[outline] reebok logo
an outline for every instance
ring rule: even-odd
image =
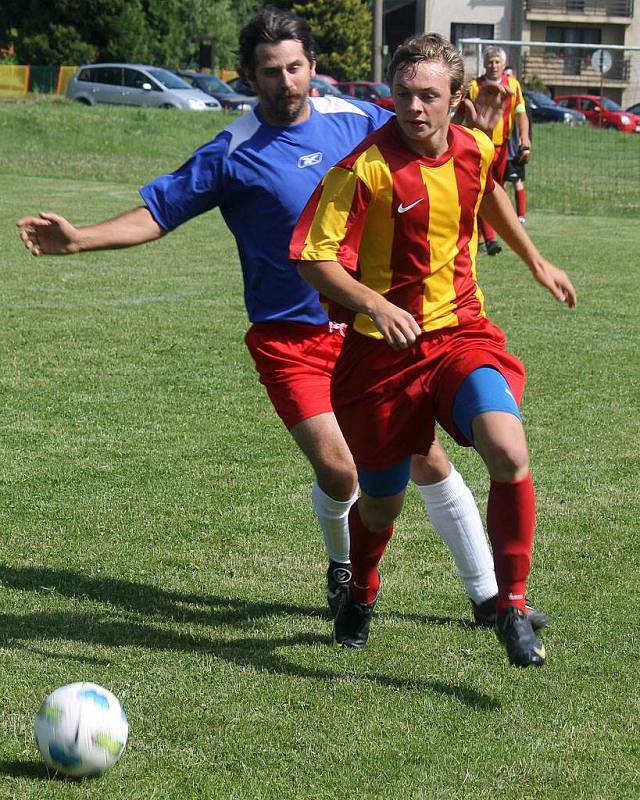
[[[301,156],[298,160],[298,167],[302,169],[303,168],[311,166],[318,164],[322,161],[323,157],[323,152],[316,152],[307,155]]]
[[[403,203],[400,203],[397,209],[398,214],[402,214],[408,211],[414,207],[421,202],[425,198],[421,198],[406,206],[403,205]]]

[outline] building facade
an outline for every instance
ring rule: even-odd
[[[640,100],[640,53],[611,47],[640,47],[640,18],[636,0],[506,0],[499,2],[483,0],[385,0],[385,47],[390,52],[407,36],[417,31],[437,31],[458,44],[461,39],[474,38],[493,40],[550,43],[546,46],[505,46],[511,64],[524,82],[546,90],[552,95],[579,93],[596,94],[600,92],[625,106]],[[463,48],[467,73],[473,77],[481,67],[478,47],[466,44]],[[592,64],[593,48],[600,45],[607,51],[607,71],[602,74]],[[589,45],[583,49],[576,46]]]

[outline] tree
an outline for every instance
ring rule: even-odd
[[[314,31],[318,47],[318,72],[332,75],[339,80],[361,79],[370,75],[371,53],[372,17],[368,4],[362,0],[303,0],[293,5],[292,10],[304,17],[309,21]]]

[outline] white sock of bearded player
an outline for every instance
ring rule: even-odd
[[[315,481],[312,488],[312,503],[323,537],[325,547],[328,557],[332,560],[339,563],[349,563],[349,545],[348,516],[350,508],[357,499],[357,492],[347,501],[336,500],[327,495]]]
[[[418,486],[430,520],[434,528],[449,548],[453,557],[461,580],[470,598],[477,604],[497,594],[498,590],[494,569],[493,559],[484,530],[479,512],[473,496],[462,477],[452,465],[450,474],[443,480],[438,483]]]

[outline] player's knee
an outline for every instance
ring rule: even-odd
[[[506,441],[494,442],[487,451],[484,459],[492,479],[501,482],[510,482],[525,478],[529,471],[529,455],[526,443],[523,439],[522,441]]]
[[[379,532],[388,528],[394,521],[399,514],[402,508],[404,496],[404,491],[391,497],[382,498],[372,497],[364,493],[361,495],[358,506],[360,517],[365,527],[372,532]]]
[[[411,463],[411,478],[413,482],[419,485],[425,485],[437,483],[445,479],[451,471],[451,464],[448,457],[442,447],[435,449],[432,446],[431,450],[427,456],[419,455],[413,455]]]
[[[317,465],[315,470],[317,483],[324,492],[332,498],[339,501],[346,501],[352,498],[356,491],[358,483],[356,470],[353,463],[333,462],[325,462],[325,463]]]

